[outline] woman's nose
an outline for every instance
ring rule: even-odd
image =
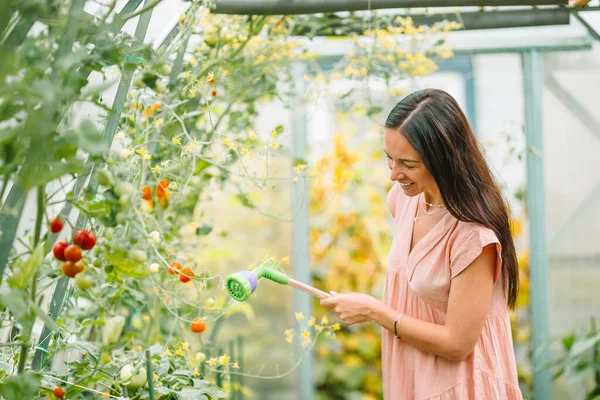
[[[402,177],[403,179],[403,174],[398,167],[394,167],[391,169],[390,178],[393,181],[399,181]]]

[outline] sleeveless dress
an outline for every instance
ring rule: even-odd
[[[398,311],[427,322],[444,325],[451,281],[475,259],[486,245],[495,243],[498,256],[494,274],[494,284],[491,306],[480,337],[472,353],[463,362],[451,362],[439,356],[421,351],[396,338],[390,331],[382,329],[382,363],[384,400],[432,399],[441,400],[522,400],[522,395],[519,388],[506,298],[500,277],[501,265],[501,251],[499,242],[493,231],[478,224],[461,222],[448,213],[410,250],[414,219],[417,213],[419,196],[407,197],[396,182],[388,194],[387,201],[394,220],[393,239],[388,261],[389,265],[382,302]]]

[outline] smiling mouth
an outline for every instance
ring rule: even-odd
[[[405,183],[399,182],[402,188],[407,188],[413,185],[415,183],[413,182],[409,183]]]

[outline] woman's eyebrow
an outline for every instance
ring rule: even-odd
[[[406,162],[418,163],[421,161],[416,160],[404,159],[398,159],[399,161]],[[392,158],[387,152],[387,150],[386,152],[384,148],[384,150],[385,154],[389,157]]]

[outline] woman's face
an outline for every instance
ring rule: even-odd
[[[388,166],[391,171],[390,180],[399,182],[406,195],[412,197],[424,192],[432,194],[439,193],[438,187],[433,178],[421,160],[418,154],[408,141],[397,129],[391,128],[386,128],[384,135],[384,148],[387,158]]]

